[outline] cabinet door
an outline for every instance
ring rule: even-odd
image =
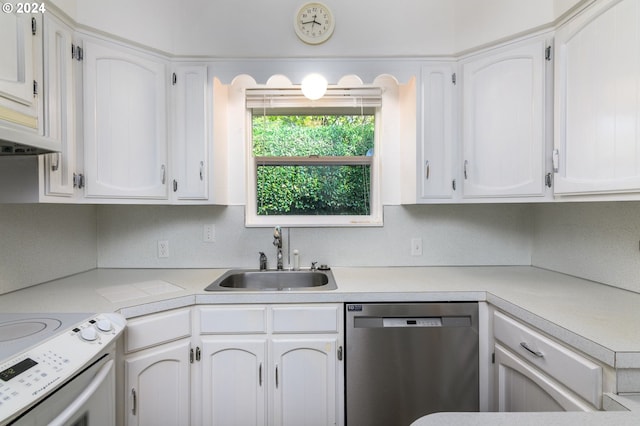
[[[498,411],[505,412],[538,412],[561,411],[595,411],[594,407],[590,405],[557,382],[530,365],[519,357],[499,345],[495,345],[496,382],[497,390]]]
[[[44,196],[71,197],[74,193],[74,186],[73,177],[75,172],[76,156],[76,142],[75,135],[73,70],[74,62],[71,54],[73,34],[72,29],[50,14],[45,14],[43,23],[44,41],[44,59],[45,101],[45,114],[47,118],[44,135],[61,142],[61,152],[44,156]]]
[[[0,2],[4,4],[13,5],[13,11],[9,13],[0,13],[0,74],[0,119],[22,127],[34,130],[40,129],[42,114],[42,106],[38,95],[34,94],[34,84],[41,85],[42,65],[41,56],[42,52],[41,45],[42,40],[40,28],[42,21],[40,15],[18,13],[17,4]]]
[[[177,67],[174,72],[173,83],[173,101],[172,106],[174,122],[172,145],[172,160],[173,176],[172,189],[177,200],[208,200],[209,152],[209,133],[208,126],[209,120],[207,72],[207,65],[201,65],[189,66],[183,65]]]
[[[190,419],[190,364],[189,357],[190,343],[189,338],[181,341],[150,348],[125,358],[125,416],[127,425],[151,426],[164,425],[189,425]]]
[[[308,338],[273,338],[271,350],[273,369],[270,373],[274,379],[272,387],[273,391],[273,424],[294,426],[303,425],[336,425],[337,402],[337,337]]]
[[[265,338],[227,338],[205,337],[202,341],[202,352],[201,375],[202,384],[201,415],[203,425],[234,425],[241,426],[262,425],[266,424],[266,393],[267,379],[266,350],[267,344]]]
[[[422,70],[422,83],[420,108],[421,112],[421,127],[418,131],[421,135],[421,154],[418,166],[418,179],[419,197],[423,199],[436,199],[451,198],[455,189],[453,167],[454,156],[456,152],[453,135],[453,84],[452,80],[454,71],[452,64],[424,66]]]
[[[637,192],[640,188],[640,68],[640,0],[608,1],[593,2],[591,7],[559,29],[556,34],[555,98],[555,168],[554,190],[555,194],[570,194],[610,192]]]
[[[538,38],[511,45],[465,60],[462,65],[462,81],[463,89],[462,104],[463,176],[463,197],[512,197],[544,195],[545,149],[545,129],[544,112],[545,90],[545,39]]]
[[[84,135],[86,190],[87,197],[139,198],[166,199],[169,171],[167,167],[166,90],[167,75],[165,62],[161,60],[113,43],[84,40],[83,82],[84,90]]]

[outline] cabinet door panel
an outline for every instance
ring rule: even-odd
[[[545,374],[529,365],[516,356],[500,346],[495,345],[495,355],[498,410],[502,412],[521,411],[595,411],[595,408]]]
[[[640,0],[624,0],[619,2],[598,2],[590,9],[557,31],[556,43],[558,52],[555,71],[556,89],[555,145],[559,153],[555,183],[555,193],[561,194],[636,191],[640,188],[640,95],[640,57],[637,53],[640,48]]]
[[[167,164],[166,107],[166,73],[165,64],[115,46],[109,46],[87,41],[85,45],[84,68],[84,96],[86,196],[111,197],[166,198],[168,173]]]
[[[463,64],[463,172],[465,197],[505,196],[544,196],[544,134],[545,64],[544,57],[545,41],[539,39],[513,46],[508,46],[497,52],[468,61]]]
[[[175,72],[176,76],[174,106],[174,142],[173,154],[175,173],[175,182],[174,191],[178,200],[196,200],[208,198],[209,148],[207,79],[207,65],[197,66],[179,66]]]
[[[453,133],[453,85],[452,81],[453,67],[449,65],[434,66],[423,66],[422,73],[421,108],[422,112],[421,143],[422,154],[420,163],[417,168],[418,172],[418,186],[421,198],[426,199],[451,198],[453,193],[453,157],[455,153]]]
[[[164,345],[144,351],[135,356],[125,358],[125,378],[126,382],[125,391],[125,412],[127,424],[140,426],[175,425],[189,425],[190,401],[190,365],[188,356],[190,344],[189,340]]]
[[[266,424],[266,394],[265,390],[267,385],[266,346],[266,339],[219,339],[212,337],[207,337],[202,339],[202,420],[204,425],[236,425],[241,426],[262,425]]]
[[[0,111],[0,119],[32,129],[38,129],[41,116],[41,105],[39,101],[39,96],[34,96],[34,81],[41,83],[41,68],[42,62],[37,59],[43,53],[39,45],[41,41],[39,30],[33,36],[32,31],[32,18],[36,20],[37,29],[42,24],[41,17],[27,14],[14,13],[0,13],[0,59]]]
[[[45,103],[46,122],[45,135],[61,142],[61,152],[48,155],[44,157],[44,172],[45,186],[44,191],[46,196],[71,197],[74,193],[73,178],[76,162],[76,150],[75,127],[73,100],[74,93],[73,86],[73,60],[70,53],[72,44],[73,30],[51,15],[47,13],[44,20],[44,52],[46,92]]]
[[[337,360],[336,356],[337,338],[317,338],[315,339],[273,339],[271,352],[273,356],[274,370],[275,389],[273,397],[274,417],[273,424],[294,426],[299,425],[332,425],[336,423],[336,390]]]

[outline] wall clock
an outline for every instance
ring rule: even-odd
[[[324,4],[316,2],[311,2],[303,5],[298,9],[294,19],[294,28],[297,35],[304,42],[310,44],[319,44],[324,42],[330,38],[335,28],[335,22],[334,17],[330,9]]]

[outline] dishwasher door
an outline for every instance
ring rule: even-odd
[[[434,412],[453,411],[479,411],[479,367],[478,306],[476,302],[446,303],[395,303],[391,304],[375,303],[368,304],[350,303],[346,304],[346,410],[347,426],[407,426],[420,417]]]

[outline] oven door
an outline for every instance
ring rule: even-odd
[[[115,426],[115,365],[112,354],[108,354],[97,360],[90,366],[29,411],[12,424],[23,426],[40,426],[46,424],[50,426]]]

